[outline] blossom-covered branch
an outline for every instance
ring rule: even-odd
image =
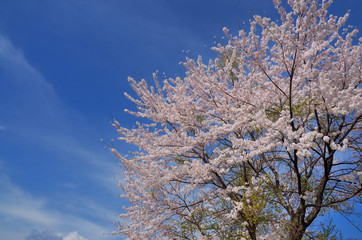
[[[135,116],[147,119],[147,123],[137,123],[137,128],[127,129],[114,122],[121,139],[136,146],[140,149],[129,157],[121,156],[115,149],[111,150],[122,162],[123,179],[119,184],[131,204],[120,217],[119,233],[134,239],[301,239],[322,210],[334,209],[348,212],[361,197],[361,172],[362,68],[361,63],[362,53],[361,42],[356,44],[357,29],[342,29],[349,14],[339,18],[326,13],[331,1],[289,0],[290,12],[284,9],[280,1],[274,0],[281,18],[280,23],[255,15],[248,32],[241,30],[237,36],[232,36],[227,28],[223,28],[229,40],[226,45],[219,44],[212,49],[218,53],[220,57],[205,64],[200,56],[197,60],[186,59],[185,66],[187,70],[185,78],[165,79],[161,85],[154,74],[155,87],[148,85],[144,79],[138,82],[129,77],[130,84],[138,97],[126,96],[138,106],[138,112],[127,111]]]

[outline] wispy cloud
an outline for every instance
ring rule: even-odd
[[[0,177],[0,191],[2,195],[0,199],[0,226],[0,231],[7,229],[9,236],[11,231],[14,233],[22,232],[24,234],[32,229],[55,229],[62,232],[70,232],[70,234],[61,234],[65,238],[63,240],[73,239],[82,240],[84,239],[76,232],[81,232],[90,239],[99,239],[102,237],[101,233],[107,231],[104,226],[99,225],[87,219],[51,208],[47,200],[33,196],[11,182],[5,174],[1,174]],[[93,207],[89,202],[83,201],[83,204],[85,204],[94,211],[101,211],[102,207],[92,203]]]
[[[0,179],[0,192],[2,193],[2,197],[0,199],[0,212],[5,215],[9,218],[13,219],[17,219],[23,221],[30,221],[34,223],[43,225],[47,226],[51,226],[57,223],[55,218],[49,214],[44,211],[44,207],[46,203],[46,201],[42,199],[35,199],[29,194],[23,191],[10,182],[6,175],[2,175]]]
[[[117,168],[116,161],[109,160],[105,150],[103,154],[87,141],[87,136],[95,137],[86,125],[82,115],[70,107],[64,106],[53,87],[36,68],[29,63],[21,49],[15,47],[8,38],[0,34],[0,88],[8,90],[0,95],[0,101],[8,104],[0,104],[0,122],[6,126],[7,133],[17,139],[15,144],[23,145],[20,152],[26,153],[26,145],[30,144],[44,150],[42,155],[50,162],[55,157],[66,163],[72,162],[72,166],[79,169],[69,169],[69,171],[77,172],[77,178],[84,180],[77,182],[71,182],[74,189],[68,193],[61,196],[63,202],[53,196],[37,196],[32,193],[33,189],[29,189],[12,183],[0,167],[0,229],[0,235],[6,234],[11,239],[22,236],[33,228],[38,229],[53,229],[57,232],[78,232],[89,239],[99,239],[102,232],[111,232],[111,224],[105,220],[105,215],[112,219],[110,207],[102,204],[103,198],[99,196],[91,200],[96,194],[81,192],[80,184],[88,184],[87,188],[91,188],[109,190],[108,194],[113,197],[117,187],[116,183],[112,180]],[[52,185],[70,182],[65,175],[62,179],[50,180],[47,184]],[[85,133],[85,137],[76,137],[74,133],[74,129]],[[17,168],[12,170],[25,174],[32,175],[25,169]],[[65,240],[78,239],[74,235],[64,236]],[[15,158],[17,153],[8,157],[9,164]],[[110,181],[115,187],[109,187]],[[6,129],[1,125],[0,130]],[[38,164],[37,168],[44,168]],[[52,169],[45,169],[45,171],[52,171]],[[27,161],[33,161],[30,157]]]
[[[65,106],[60,100],[52,85],[45,79],[41,73],[28,62],[22,50],[15,47],[8,38],[0,34],[0,75],[4,74],[0,83],[0,88],[7,89],[8,94],[0,94],[0,101],[8,103],[0,105],[0,122],[4,123],[9,131],[27,141],[38,142],[38,145],[47,150],[63,155],[65,155],[64,159],[75,159],[86,167],[93,169],[97,173],[90,175],[99,179],[104,179],[100,183],[104,180],[105,185],[112,181],[118,167],[115,159],[103,149],[100,141],[97,149],[91,143],[87,143],[88,139],[83,137],[76,137],[74,131],[85,133],[85,137],[92,138],[96,138],[91,126],[87,126],[86,119],[78,112],[70,107]],[[5,130],[4,126],[0,125],[0,130]],[[107,174],[109,179],[105,180]]]
[[[3,91],[0,95],[0,101],[4,103],[0,107],[0,121],[5,125],[9,131],[21,133],[26,129],[49,129],[52,127],[62,128],[64,117],[64,107],[56,93],[52,85],[47,82],[42,74],[32,66],[27,60],[22,50],[13,45],[9,38],[0,34],[0,87]]]

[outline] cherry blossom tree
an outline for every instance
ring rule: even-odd
[[[144,120],[132,129],[122,128],[116,120],[112,123],[120,135],[119,139],[139,147],[138,151],[122,157],[115,148],[110,149],[121,161],[123,178],[119,184],[130,204],[120,216],[117,233],[125,235],[130,239],[287,239],[296,240],[313,234],[309,227],[322,213],[332,210],[350,213],[361,198],[361,166],[362,72],[361,60],[362,56],[361,39],[357,44],[356,35],[358,30],[351,28],[343,29],[349,13],[339,18],[326,13],[331,1],[289,0],[289,9],[283,8],[280,0],[273,0],[280,17],[279,23],[256,15],[251,22],[249,31],[242,30],[234,37],[224,28],[229,43],[212,48],[221,56],[204,64],[200,56],[197,60],[185,59],[186,76],[166,79],[161,84],[154,73],[155,86],[149,86],[145,80],[137,81],[129,77],[130,84],[138,97],[126,96],[137,105],[138,111],[126,111]]]

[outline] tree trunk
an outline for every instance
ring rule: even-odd
[[[305,233],[307,227],[300,223],[299,222],[297,226],[293,226],[290,230],[288,236],[288,240],[301,240],[303,237]]]
[[[255,240],[257,239],[256,234],[256,225],[254,224],[249,224],[249,226],[247,228],[249,235],[251,239],[251,240]]]

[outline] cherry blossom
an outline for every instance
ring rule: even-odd
[[[113,124],[120,135],[119,139],[138,147],[139,151],[123,156],[114,148],[110,149],[121,162],[123,177],[120,186],[130,204],[119,217],[117,233],[133,239],[302,239],[305,234],[314,234],[308,229],[323,211],[334,209],[340,211],[349,211],[361,197],[361,147],[362,91],[361,41],[356,42],[357,29],[343,29],[348,17],[348,13],[342,17],[328,15],[327,9],[332,1],[289,0],[289,10],[283,7],[280,0],[273,0],[280,15],[279,22],[256,15],[250,23],[249,31],[242,30],[234,37],[226,27],[224,31],[229,43],[216,45],[213,49],[220,56],[205,63],[200,56],[195,60],[186,58],[186,76],[166,79],[160,82],[156,73],[154,77],[155,84],[151,85],[144,80],[138,81],[128,78],[136,97],[126,94],[129,99],[137,105],[138,111],[125,110],[140,118],[133,129],[124,128],[115,120]]]

